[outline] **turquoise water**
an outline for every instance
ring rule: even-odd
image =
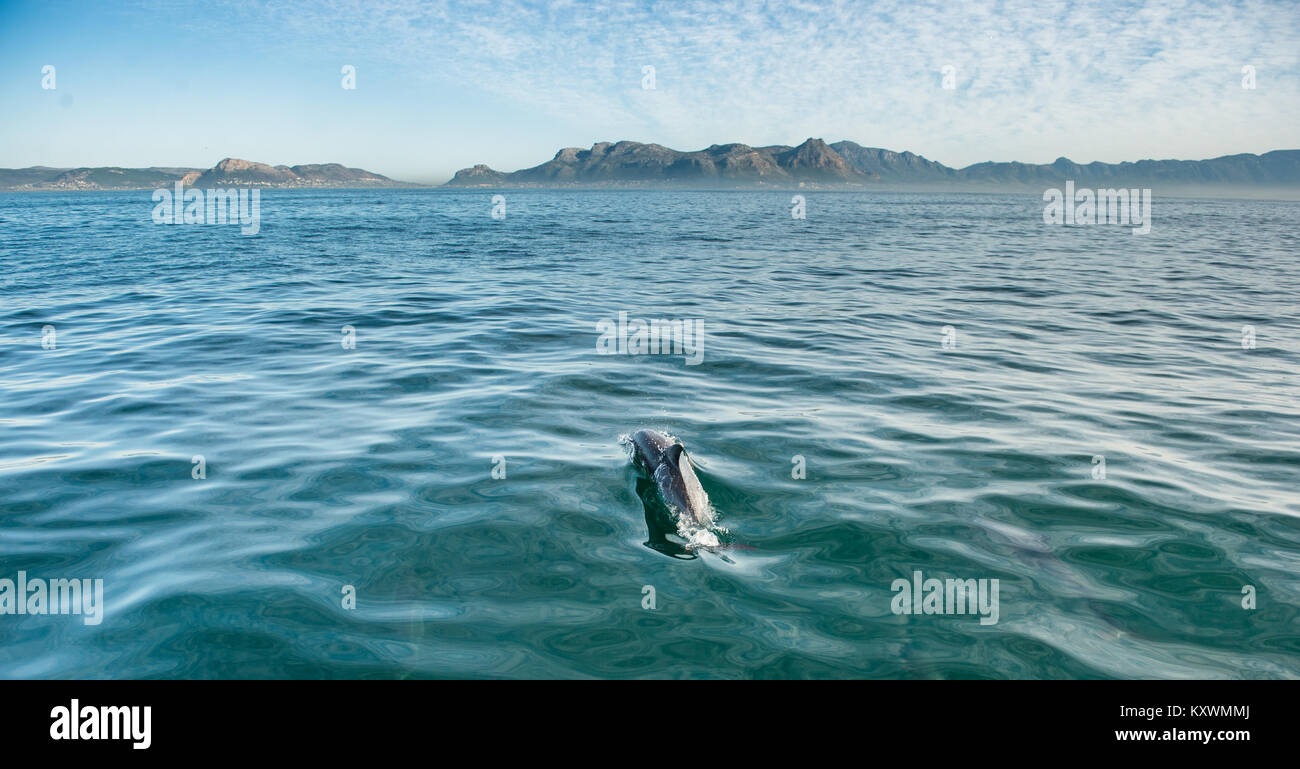
[[[242,237],[237,226],[154,226],[150,193],[0,194],[0,578],[103,578],[104,621],[89,626],[76,616],[0,616],[0,675],[8,677],[1300,677],[1300,406],[1300,203],[1156,199],[1150,235],[1115,226],[1048,227],[1037,196],[807,193],[807,219],[792,219],[790,193],[507,192],[507,217],[495,221],[488,191],[263,191],[260,235]],[[683,440],[732,546],[675,558],[655,548],[621,436],[647,426]],[[967,616],[893,614],[894,579],[999,579],[998,623]],[[701,321],[703,355],[597,355],[597,323],[619,316]],[[1243,586],[1254,587],[1257,608],[1243,609]],[[1255,328],[1255,348],[1243,349],[1243,325]],[[343,608],[344,585],[355,587],[356,608]]]

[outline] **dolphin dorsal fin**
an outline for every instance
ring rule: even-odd
[[[675,467],[679,466],[680,458],[684,450],[684,446],[680,443],[674,443],[665,449],[662,457],[663,461],[668,463]]]

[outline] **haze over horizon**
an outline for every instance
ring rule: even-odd
[[[283,165],[336,162],[406,181],[439,183],[474,163],[509,172],[544,162],[560,148],[627,139],[691,151],[717,143],[797,145],[809,136],[915,153],[956,168],[984,161],[1049,163],[1062,155],[1080,163],[1174,158],[1193,160],[1300,147],[1300,54],[1291,43],[1300,31],[1300,14],[1287,2],[1187,3],[1148,2],[946,4],[799,2],[776,6],[747,2],[621,3],[620,11],[598,13],[578,3],[316,2],[286,10],[262,3],[216,2],[194,7],[144,0],[110,8],[82,2],[9,3],[0,8],[0,103],[11,118],[0,125],[0,167],[48,166],[209,167],[226,156]],[[341,88],[343,65],[356,67],[356,89]],[[56,66],[56,89],[42,89],[43,66]],[[1255,67],[1256,88],[1242,88],[1243,66]],[[943,66],[952,66],[951,90],[943,87]],[[653,88],[646,88],[646,66],[654,67]]]

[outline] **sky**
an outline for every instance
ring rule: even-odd
[[[477,162],[506,172],[548,161],[561,147],[587,147],[598,141],[634,140],[694,151],[716,143],[796,144],[810,137],[916,153],[957,168],[985,160],[1047,163],[1064,156],[1081,163],[1164,158],[1194,159],[1300,147],[1300,4],[1296,0],[1229,2],[1000,1],[986,2],[684,0],[544,3],[509,0],[265,2],[126,0],[90,2],[0,0],[0,166],[211,166],[226,156],[284,165],[338,162],[407,181],[438,182]],[[355,67],[355,89],[343,88],[343,66]],[[43,88],[45,65],[54,66],[54,89]],[[1243,67],[1253,67],[1255,88],[1243,88]]]

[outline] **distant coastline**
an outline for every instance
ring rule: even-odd
[[[362,169],[345,167],[336,163],[287,166],[278,166],[227,157],[209,169],[174,167],[129,168],[113,167],[54,168],[42,166],[19,169],[0,169],[0,191],[91,191],[146,190],[168,188],[180,181],[184,186],[203,188],[236,187],[274,189],[313,188],[395,188],[428,186],[397,181]]]
[[[829,144],[813,137],[796,147],[780,145],[756,147],[736,143],[711,146],[703,150],[684,152],[657,145],[626,141],[597,143],[589,149],[563,148],[548,162],[507,174],[481,164],[458,171],[445,186],[467,188],[684,188],[917,190],[922,191],[1028,191],[1063,185],[1068,180],[1100,187],[1123,186],[1158,187],[1163,190],[1205,191],[1214,190],[1300,192],[1300,150],[1278,150],[1261,155],[1241,154],[1203,160],[1142,160],[1135,162],[1077,164],[1063,157],[1050,164],[1035,165],[1016,162],[982,162],[958,170],[915,154],[861,146],[848,140]]]
[[[0,191],[96,191],[160,189],[179,183],[198,188],[239,187],[272,189],[333,188],[580,189],[723,189],[999,192],[1041,191],[1068,181],[1099,187],[1149,187],[1166,194],[1300,195],[1300,150],[1278,150],[1258,155],[1246,153],[1201,160],[1142,160],[1134,162],[1077,164],[1063,157],[1049,164],[986,162],[956,169],[912,153],[865,147],[849,141],[829,143],[812,137],[796,147],[780,145],[754,147],[736,142],[694,151],[678,151],[659,145],[627,141],[598,143],[587,149],[563,148],[541,165],[505,173],[481,164],[459,171],[443,185],[404,182],[361,169],[334,163],[285,166],[227,158],[208,169],[175,167],[124,168],[110,167],[0,169]]]

